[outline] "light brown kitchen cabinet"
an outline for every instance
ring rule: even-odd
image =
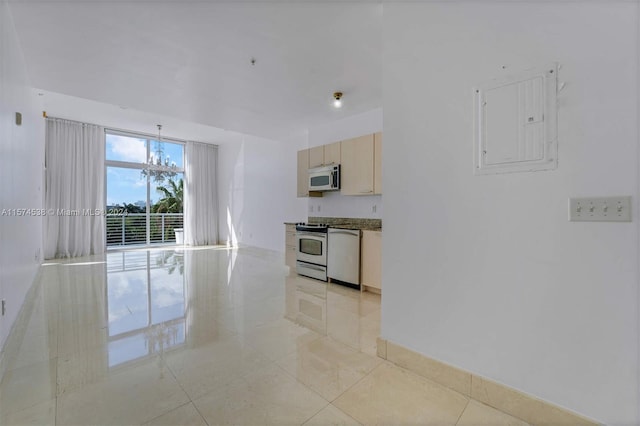
[[[296,234],[295,225],[290,224],[286,224],[285,247],[285,263],[290,269],[290,273],[294,273],[296,270]]]
[[[309,148],[309,168],[340,164],[341,158],[341,142],[336,142],[330,144]]]
[[[374,135],[370,134],[347,140],[341,142],[341,193],[344,195],[370,195],[374,194]]]
[[[324,165],[336,165],[341,164],[341,142],[337,142],[325,145],[324,146]]]
[[[297,152],[297,197],[309,197],[309,191],[308,187],[309,183],[308,171],[309,167],[309,149],[305,149]]]
[[[376,231],[362,230],[361,255],[361,287],[363,291],[369,291],[381,293],[382,282],[381,271],[381,256],[382,252],[381,237],[381,231]]]
[[[324,165],[324,146],[319,146],[313,147],[309,149],[309,168],[320,167]]]
[[[382,132],[374,133],[374,194],[382,194]]]

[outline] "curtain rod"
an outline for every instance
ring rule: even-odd
[[[45,118],[47,120],[62,120],[71,122],[84,125],[92,125],[100,127],[103,127],[99,125],[94,123],[89,123],[83,122],[76,120],[69,119],[60,117],[55,117],[46,115]]]

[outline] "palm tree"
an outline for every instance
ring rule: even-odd
[[[168,179],[168,187],[166,187],[161,185],[156,188],[156,191],[164,195],[152,208],[153,213],[183,213],[183,189],[184,183],[182,177],[177,183],[172,179]]]

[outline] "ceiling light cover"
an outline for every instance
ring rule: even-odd
[[[341,99],[343,94],[341,93],[343,92],[334,92],[333,97],[334,97],[333,106],[336,108],[341,108],[342,106],[342,101]]]

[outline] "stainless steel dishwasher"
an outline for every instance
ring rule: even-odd
[[[359,287],[360,283],[360,250],[361,234],[360,230],[328,228],[328,235],[327,260],[327,276],[334,281],[336,280],[341,283]]]

